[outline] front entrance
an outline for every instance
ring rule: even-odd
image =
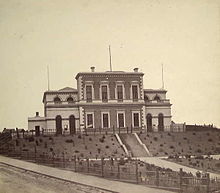
[[[57,117],[56,115],[56,133],[57,135],[62,134],[62,118],[59,114]]]
[[[152,130],[152,115],[151,114],[147,114],[146,118],[147,124],[147,130],[148,132],[152,132],[153,128]]]
[[[164,117],[162,113],[161,112],[158,116],[158,131],[164,131]]]
[[[72,115],[69,117],[69,121],[70,133],[71,135],[76,134],[76,128],[75,123],[75,119],[74,115]]]
[[[35,135],[36,137],[40,136],[40,126],[35,126]]]

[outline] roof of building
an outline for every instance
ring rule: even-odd
[[[116,71],[107,71],[105,72],[80,72],[76,75],[75,79],[77,79],[81,74],[81,76],[84,75],[137,75],[142,76],[145,74],[141,72],[132,72]]]
[[[64,87],[64,88],[57,90],[49,90],[45,91],[43,97],[43,101],[44,101],[46,94],[53,94],[68,93],[78,93],[78,90],[74,88],[70,87]]]
[[[149,93],[165,93],[168,91],[164,89],[144,89],[144,92]]]

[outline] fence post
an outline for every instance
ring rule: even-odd
[[[157,168],[156,173],[156,186],[159,186],[159,170]]]
[[[36,152],[37,154],[36,144],[34,147],[35,158],[35,162],[37,162],[36,159]]]
[[[138,177],[138,160],[136,160],[136,165],[135,163],[136,167],[136,171],[135,169],[136,173],[135,171],[136,177],[136,182],[138,185],[138,180],[139,182]]]
[[[63,153],[63,166],[65,169],[65,155],[63,151],[62,155]]]
[[[210,174],[209,173],[205,174],[207,175],[207,193],[211,192],[209,191],[210,187]]]
[[[101,161],[101,176],[104,177],[104,158],[102,156]]]
[[[183,191],[182,182],[183,184],[183,169],[181,167],[179,172],[180,174],[180,185],[179,183],[180,187],[180,193],[184,192]]]
[[[117,165],[118,167],[118,173],[117,176],[119,180],[120,178],[120,165],[119,161]]]
[[[78,157],[74,156],[74,168],[76,173],[77,171],[77,162],[76,164],[77,160],[77,158]]]
[[[133,128],[131,124],[131,133],[133,133]]]
[[[87,158],[87,170],[89,174],[89,169],[90,165],[89,162],[89,158]]]

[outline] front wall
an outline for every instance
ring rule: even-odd
[[[147,107],[145,108],[146,114],[147,115],[149,113],[151,114],[153,118],[152,119],[152,124],[156,126],[158,126],[158,114],[161,113],[164,115],[164,121],[165,131],[168,131],[171,124],[171,108],[169,107]],[[157,131],[157,128],[153,129],[156,131]],[[146,116],[145,117],[146,120]]]
[[[109,112],[110,120],[110,125],[111,129],[114,125],[114,128],[117,128],[117,111],[124,111],[125,113],[125,126],[130,128],[132,124],[132,111],[139,111],[140,113],[140,126],[142,125],[141,112],[141,106],[139,105],[135,106],[121,106],[113,107],[95,106],[88,106],[84,108],[84,116],[86,119],[86,116],[85,116],[87,112],[94,112],[94,126],[97,128],[101,128],[102,126],[101,121],[102,117],[101,116],[101,112]],[[85,120],[83,121],[86,122]]]
[[[46,129],[46,122],[44,121],[28,121],[28,130],[35,130],[35,126],[40,126],[40,131],[42,131],[42,128]]]
[[[47,128],[50,129],[54,129],[56,128],[55,123],[55,119],[57,115],[59,115],[61,116],[63,120],[62,121],[62,127],[64,128],[66,124],[67,125],[69,129],[69,116],[73,114],[76,120],[76,127],[78,130],[79,126],[79,109],[77,108],[47,108]]]
[[[142,85],[142,81],[141,83],[142,77],[139,75],[126,77],[126,74],[120,77],[110,77],[112,76],[106,77],[87,77],[83,76],[82,78],[82,82],[81,86],[85,87],[86,81],[92,81],[93,83],[92,82],[94,89],[94,99],[96,100],[100,100],[101,98],[100,93],[100,89],[101,81],[107,81],[109,86],[109,88],[110,94],[109,92],[110,99],[115,99],[115,93],[116,83],[117,81],[121,81],[124,82],[125,90],[125,99],[130,99],[131,85],[132,81],[136,81],[139,85],[139,90],[140,92]],[[83,94],[83,98],[85,99],[84,92]],[[142,96],[141,92],[140,94],[139,92],[139,96]]]

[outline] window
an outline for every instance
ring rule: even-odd
[[[103,128],[109,128],[109,114],[107,113],[103,113],[102,116],[102,124]]]
[[[67,101],[69,104],[74,102],[74,101],[72,97],[68,97],[67,100]]]
[[[86,88],[86,98],[87,102],[92,102],[92,86],[91,85],[87,85]]]
[[[154,98],[154,100],[159,101],[160,101],[160,98],[157,94]]]
[[[132,85],[132,96],[133,100],[138,100],[138,86],[136,85]]]
[[[150,132],[152,131],[152,115],[151,114],[147,114],[146,118],[147,122],[147,131]]]
[[[61,102],[60,98],[58,96],[54,98],[54,103],[56,104],[60,104]]]
[[[123,100],[123,86],[121,85],[117,85],[117,99],[119,100]]]
[[[107,101],[108,99],[108,94],[107,89],[108,89],[107,85],[102,85],[101,87],[102,97],[102,101]]]
[[[94,114],[91,113],[87,114],[87,115],[86,119],[87,117],[86,124],[87,128],[93,128],[94,127],[93,122],[93,115]]]
[[[144,95],[144,101],[147,102],[149,101],[149,99],[147,95]]]
[[[135,127],[139,127],[139,113],[133,113],[133,126]]]
[[[158,116],[158,131],[164,131],[164,116],[161,112]]]
[[[120,128],[125,127],[125,123],[124,120],[125,122],[124,117],[124,113],[118,113],[118,127]]]

